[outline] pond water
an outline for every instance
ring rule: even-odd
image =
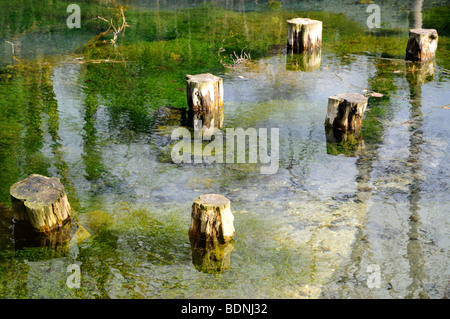
[[[206,70],[211,63],[206,56],[197,69],[186,69],[176,56],[178,52],[185,60],[197,58],[170,46],[171,25],[156,21],[155,37],[169,49],[167,56],[157,70],[139,61],[124,63],[101,63],[71,49],[85,42],[97,29],[81,32],[60,50],[34,43],[35,49],[45,51],[44,57],[25,54],[18,59],[36,59],[37,73],[33,67],[0,82],[5,106],[14,97],[18,99],[2,113],[1,156],[0,293],[1,298],[441,298],[448,295],[450,281],[448,228],[450,165],[449,160],[450,76],[446,54],[422,66],[406,63],[399,54],[392,54],[384,49],[345,52],[324,44],[318,64],[308,69],[301,68],[298,61],[283,49],[285,30],[279,31],[283,40],[268,44],[272,47],[245,64],[219,68],[214,65],[210,71],[224,79],[224,128],[279,128],[279,168],[275,174],[260,174],[261,164],[238,163],[220,164],[176,164],[170,159],[172,131],[179,123],[157,115],[157,107],[184,102],[184,73]],[[78,220],[92,235],[86,240],[53,247],[18,247],[10,214],[9,186],[35,172],[61,178]],[[194,265],[188,233],[192,203],[200,194],[220,193],[231,200],[236,235],[229,251],[229,268],[217,273],[199,271]],[[328,97],[342,92],[383,93],[381,97],[370,96],[361,134],[356,144],[337,144],[330,141],[324,126]],[[128,1],[128,11],[158,19],[159,15],[176,15],[175,41],[182,49],[183,19],[198,14],[198,10],[216,10],[203,2],[147,1]],[[392,45],[406,39],[412,5],[400,5],[404,1],[385,1],[396,36],[382,40]],[[250,26],[252,14],[265,14],[273,21],[279,13],[267,10],[257,1],[221,1],[225,20],[236,14],[238,21],[247,18]],[[283,9],[351,12],[348,17],[363,25],[365,20],[350,10],[356,1],[333,2],[281,1]],[[146,49],[142,33],[134,32],[132,25],[123,45],[133,46],[133,52]],[[80,289],[67,287],[67,266],[78,264],[81,270]],[[379,275],[379,281],[372,283],[374,271]],[[156,82],[160,90],[151,91]]]

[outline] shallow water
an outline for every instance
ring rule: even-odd
[[[50,99],[57,110],[37,109],[31,114],[40,118],[35,147],[43,164],[46,174],[61,177],[80,223],[92,234],[90,239],[54,250],[46,248],[15,248],[13,231],[8,218],[2,221],[1,233],[0,296],[16,298],[367,298],[442,298],[449,290],[448,224],[450,165],[448,161],[450,109],[444,107],[450,99],[449,73],[438,64],[425,83],[416,82],[422,71],[412,72],[402,59],[383,59],[374,54],[336,54],[329,50],[322,50],[320,66],[309,72],[293,70],[289,55],[281,50],[269,56],[255,60],[244,66],[224,70],[215,74],[224,78],[224,128],[280,128],[279,170],[273,175],[260,175],[260,164],[174,164],[170,159],[170,133],[177,125],[160,118],[143,129],[133,127],[130,114],[117,112],[111,108],[108,95],[97,94],[87,76],[87,66],[69,55],[52,67],[50,77]],[[191,203],[199,194],[218,193],[230,198],[235,221],[236,235],[228,269],[218,274],[200,272],[193,265],[188,234]],[[343,152],[327,142],[324,124],[328,97],[341,92],[369,93],[383,89],[383,98],[370,97],[362,131],[364,150]],[[82,275],[80,289],[71,289],[66,286],[67,265],[79,264]],[[370,289],[368,265],[379,265],[380,284]],[[17,155],[21,162],[26,162],[34,152]],[[2,192],[6,194],[10,185],[3,185]]]

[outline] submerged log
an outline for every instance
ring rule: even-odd
[[[13,217],[16,222],[27,222],[35,230],[39,232],[47,232],[62,227],[65,223],[71,219],[71,208],[64,187],[58,178],[54,177],[47,177],[37,174],[32,174],[25,180],[18,182],[11,186],[10,191],[13,213]]]
[[[287,20],[288,25],[287,28],[287,43],[288,51],[291,51],[295,53],[299,53],[305,51],[312,51],[317,50],[321,48],[322,40],[322,22],[318,20],[312,20],[308,18],[294,18],[296,19]]]
[[[204,132],[211,132],[215,129],[222,129],[224,117],[223,114],[223,79],[208,73],[203,74],[192,75],[186,75],[187,83],[188,120],[188,124],[196,129],[200,129]]]
[[[362,119],[368,103],[368,98],[362,95],[354,93],[342,93],[338,95],[329,97],[327,116],[325,122],[325,126],[334,128],[345,132],[348,131],[356,131],[361,127]]]
[[[410,61],[423,62],[434,58],[437,49],[438,43],[438,32],[434,29],[409,29],[409,37],[406,50],[406,55],[405,59]]]
[[[233,223],[234,217],[230,209],[230,200],[223,196],[216,194],[209,194],[205,195],[201,195],[192,205],[191,220],[191,225],[189,231],[189,236],[191,240],[202,241],[206,244],[213,243],[217,240],[221,245],[229,242],[234,235],[235,231]]]

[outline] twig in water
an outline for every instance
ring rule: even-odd
[[[12,51],[13,65],[15,65],[15,60],[16,60],[15,56],[14,43],[9,41],[5,41],[7,40],[4,41],[12,46]]]
[[[114,46],[115,49],[117,49],[117,45],[116,43],[118,35],[119,34],[123,31],[124,32],[126,28],[126,27],[130,26],[126,23],[126,19],[122,8],[120,8],[120,13],[122,17],[122,25],[120,25],[116,27],[113,22],[113,21],[112,17],[110,21],[98,15],[98,19],[100,19],[108,23],[109,25],[108,29],[102,34],[107,34],[112,28],[113,30],[113,38],[111,41]]]

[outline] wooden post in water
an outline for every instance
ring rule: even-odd
[[[216,194],[208,194],[206,195],[202,195],[192,204],[191,221],[191,225],[189,231],[189,235],[190,239],[207,243],[215,242],[217,240],[221,245],[229,242],[234,235],[235,231],[233,223],[234,217],[230,209],[230,200],[223,196]]]
[[[223,79],[208,73],[204,74],[192,75],[186,75],[187,83],[188,120],[188,124],[196,129],[202,129],[202,132],[212,132],[213,130],[222,128],[224,119],[223,112]]]
[[[438,43],[438,32],[434,29],[410,29],[409,33],[409,37],[406,50],[406,55],[405,59],[411,61],[422,62],[427,61],[434,58],[437,49]]]
[[[235,233],[233,222],[234,218],[230,208],[230,201],[226,197],[216,194],[201,195],[192,205],[191,220],[191,225],[189,231],[192,253],[192,261],[196,269],[202,272],[211,273],[220,273],[230,267],[230,255],[234,247],[232,238]]]
[[[321,48],[322,40],[322,22],[318,20],[312,20],[308,18],[294,18],[296,19],[287,20],[288,25],[287,28],[287,45],[288,51],[292,51],[294,53],[300,53],[304,51],[310,52]]]
[[[11,186],[10,191],[13,213],[13,219],[18,222],[27,222],[36,232],[48,232],[61,227],[70,220],[72,215],[71,210],[64,187],[58,178],[54,177],[47,177],[37,174],[33,174],[24,180],[16,183]]]
[[[343,93],[329,97],[328,106],[328,110],[325,122],[325,126],[334,128],[344,132],[349,131],[356,131],[361,127],[362,119],[368,103],[368,98],[362,95],[354,93]]]

